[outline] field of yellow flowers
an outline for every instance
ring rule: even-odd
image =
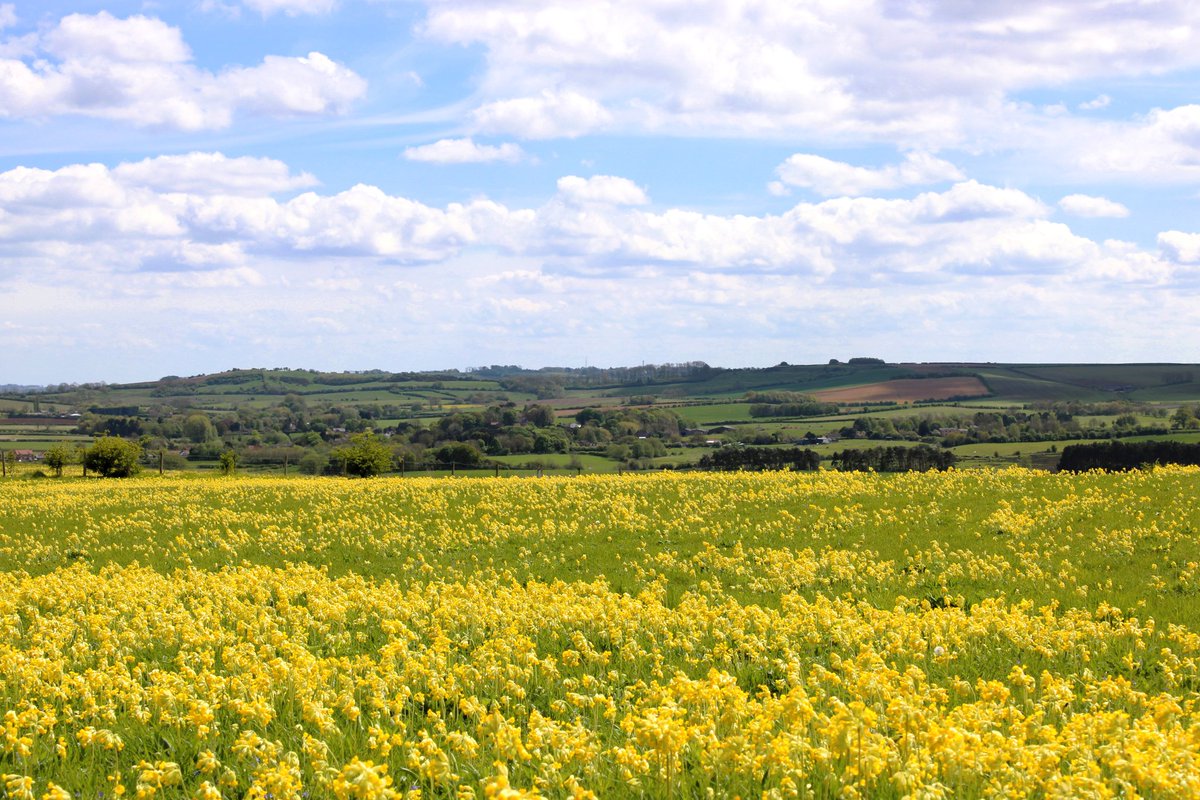
[[[1123,474],[1062,475],[1016,469],[896,475],[809,473],[608,476],[536,479],[329,479],[156,477],[130,480],[10,480],[0,483],[0,797],[18,800],[233,798],[537,797],[1196,798],[1200,791],[1200,468],[1160,468]]]

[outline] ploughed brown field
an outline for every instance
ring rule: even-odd
[[[856,386],[814,391],[812,395],[823,401],[836,402],[909,402],[925,400],[941,400],[954,398],[984,396],[989,395],[989,390],[977,377],[969,376],[920,379],[900,379]]]

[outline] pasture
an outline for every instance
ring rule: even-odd
[[[172,476],[113,481],[12,479],[0,483],[0,783],[6,796],[183,798],[588,797],[906,797],[1195,796],[1200,780],[1199,666],[1200,640],[1200,469],[1162,468],[1123,474],[1062,475],[1015,469],[915,474],[792,473],[367,480]]]

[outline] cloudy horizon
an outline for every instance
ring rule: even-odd
[[[405,371],[501,364],[573,366],[700,361],[733,368],[873,355],[893,361],[1052,362],[1200,362],[1200,103],[1200,10],[1184,0],[981,4],[892,0],[851,2],[612,0],[582,3],[541,0],[192,0],[171,4],[109,0],[0,2],[0,385],[135,380],[253,367]]]

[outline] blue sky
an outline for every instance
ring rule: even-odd
[[[162,2],[0,1],[0,383],[139,380],[241,367],[406,370],[516,363],[527,367],[702,360],[720,366],[760,366],[866,355],[910,361],[1200,361],[1200,10],[1188,0],[971,3],[912,0],[608,0],[602,3],[543,0],[181,0]]]

